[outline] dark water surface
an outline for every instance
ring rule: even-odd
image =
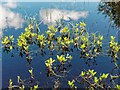
[[[84,11],[88,11],[89,14],[88,15],[86,19],[81,18],[77,21],[73,21],[75,22],[79,22],[83,20],[85,20],[87,25],[87,29],[90,33],[98,31],[103,35],[104,35],[104,39],[103,44],[104,50],[106,50],[109,41],[110,35],[116,35],[117,29],[115,28],[110,27],[109,35],[107,36],[108,33],[109,23],[110,20],[109,17],[105,18],[103,14],[99,13],[98,8],[98,4],[100,3],[95,3],[91,2],[87,3],[82,2],[76,3],[43,3],[37,2],[33,3],[27,2],[29,3],[18,3],[19,7],[17,9],[13,9],[13,11],[17,12],[22,14],[23,18],[25,16],[25,12],[24,11],[28,12],[26,13],[32,16],[33,15],[38,14],[37,16],[39,19],[39,10],[43,9],[56,8],[67,10]],[[17,78],[18,74],[22,79],[26,79],[29,77],[30,77],[28,70],[29,65],[28,64],[24,57],[22,59],[17,53],[17,51],[14,51],[15,54],[13,58],[12,58],[10,54],[5,54],[7,53],[2,52],[2,84],[3,88],[4,88],[8,87],[9,81],[9,79],[12,79],[14,84],[17,84]],[[60,81],[62,82],[61,87],[68,87],[67,80],[70,80],[76,76],[77,76],[80,74],[81,70],[86,70],[90,68],[90,69],[94,69],[99,73],[106,73],[111,72],[112,69],[114,65],[115,64],[111,63],[111,58],[108,57],[104,55],[100,56],[96,58],[96,63],[99,65],[92,65],[89,67],[85,64],[85,60],[79,58],[79,53],[77,53],[74,49],[74,53],[72,53],[73,57],[72,64],[72,68],[71,66],[70,72],[67,77],[66,80],[62,80]],[[53,84],[52,78],[48,78],[46,75],[46,68],[44,62],[45,60],[49,58],[50,57],[46,55],[44,59],[40,54],[40,56],[34,57],[34,59],[32,61],[32,66],[34,69],[35,78],[40,82],[40,86],[42,87],[46,87],[46,83],[46,82],[49,83],[47,86],[52,88]],[[15,30],[13,28],[9,28],[5,31],[4,32],[4,36],[7,35],[14,35],[16,39],[20,33],[24,31],[24,27],[26,27],[26,24],[23,25],[25,26],[21,29]],[[47,25],[43,24],[40,25],[41,32],[45,32],[47,28]],[[71,22],[73,22],[72,19]],[[63,82],[65,81],[67,82]]]

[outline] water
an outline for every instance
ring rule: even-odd
[[[98,31],[103,35],[104,35],[105,40],[102,42],[104,42],[103,46],[105,47],[103,48],[107,48],[108,46],[107,42],[109,42],[110,35],[117,35],[116,33],[117,29],[115,28],[110,27],[109,35],[107,37],[109,25],[109,17],[105,18],[103,14],[99,13],[98,15],[98,11],[99,12],[97,8],[99,3],[93,2],[86,3],[82,2],[76,3],[58,3],[60,2],[54,3],[49,3],[31,2],[33,3],[27,2],[23,2],[25,3],[18,3],[18,7],[12,10],[15,12],[21,13],[23,18],[26,14],[26,13],[31,16],[37,14],[38,21],[40,17],[39,14],[39,10],[44,9],[48,9],[50,8],[55,9],[59,9],[72,11],[73,10],[77,12],[82,11],[88,11],[88,16],[85,18],[80,18],[76,21],[72,20],[69,21],[74,22],[79,22],[85,20],[87,27],[86,27],[89,33],[95,32]],[[23,58],[19,57],[16,51],[13,52],[15,53],[14,57],[10,57],[12,56],[3,52],[2,53],[2,86],[3,88],[7,88],[9,84],[9,79],[12,79],[14,84],[17,84],[17,78],[18,74],[22,79],[26,79],[31,76],[30,75],[28,72],[29,65],[28,64],[28,63],[23,56]],[[67,82],[67,80],[71,80],[76,76],[80,74],[81,70],[88,69],[88,68],[93,69],[100,73],[106,73],[110,72],[114,65],[115,64],[111,63],[111,58],[108,57],[104,55],[102,56],[97,57],[96,60],[98,65],[96,67],[96,65],[88,67],[85,63],[85,60],[79,58],[79,53],[73,53],[72,67],[71,68],[67,78],[63,80],[61,80],[62,84],[60,84],[60,87],[68,87]],[[34,57],[31,64],[34,69],[35,79],[39,81],[41,87],[52,87],[53,85],[53,80],[55,79],[49,78],[46,75],[46,70],[45,66],[44,61],[50,57],[46,55],[44,59],[42,56],[40,56]],[[16,30],[13,28],[7,28],[5,32],[4,30],[4,36],[7,35],[14,35],[16,39],[20,33],[23,32],[25,27],[27,26],[24,23],[23,28]],[[40,26],[41,32],[45,32],[47,28],[47,25],[43,23]],[[55,58],[54,55],[53,57]],[[117,40],[117,37],[116,38]]]

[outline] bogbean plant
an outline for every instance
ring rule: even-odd
[[[65,74],[69,73],[70,72],[65,69],[67,67],[66,65],[70,66],[71,65],[70,61],[71,62],[73,56],[69,54],[72,52],[76,49],[78,50],[80,57],[80,58],[84,58],[87,62],[87,60],[91,60],[95,58],[99,55],[103,54],[103,49],[102,51],[103,45],[103,43],[102,42],[104,38],[101,34],[91,33],[93,34],[88,33],[86,29],[86,23],[84,22],[77,23],[74,25],[72,25],[72,27],[68,24],[63,25],[64,27],[52,25],[48,26],[48,31],[47,29],[46,33],[42,33],[38,30],[40,30],[38,24],[35,19],[32,19],[28,18],[29,20],[28,25],[25,29],[24,32],[21,33],[17,40],[17,43],[14,42],[14,38],[12,34],[12,36],[6,36],[2,38],[2,43],[4,51],[8,52],[12,52],[12,50],[16,49],[21,57],[25,56],[30,65],[33,58],[31,54],[35,53],[32,49],[32,47],[37,47],[37,53],[41,51],[41,55],[47,54],[45,52],[46,47],[49,52],[50,50],[50,55],[54,55],[53,53],[55,51],[56,51],[60,54],[55,55],[56,57],[57,58],[49,58],[46,60],[45,61],[45,65],[48,71],[48,77],[55,76],[59,78],[65,78]],[[94,90],[95,89],[99,89],[116,88],[119,90],[120,90],[120,85],[118,85],[118,84],[113,87],[108,84],[107,85],[106,79],[110,79],[108,78],[109,76],[112,81],[114,80],[113,77],[118,77],[115,79],[119,78],[119,74],[118,76],[113,76],[108,73],[106,74],[104,73],[99,76],[95,75],[98,73],[93,70],[90,70],[86,71],[81,71],[81,73],[77,78],[70,80],[68,80],[68,84],[70,87],[71,88],[76,88],[78,87],[74,84],[78,82],[84,86],[85,86],[85,88]],[[109,43],[109,47],[107,53],[108,56],[112,57],[115,64],[116,65],[118,57],[117,54],[118,53],[120,49],[120,45],[118,45],[118,42],[115,42],[115,38],[114,36],[110,36],[111,39]],[[25,84],[26,81],[21,79],[20,75],[19,77],[18,75],[18,84],[20,85],[13,85],[12,79],[9,80],[9,89],[16,88],[20,88],[18,89],[24,90],[25,87],[27,87],[35,90],[39,88],[38,84],[36,84],[36,83],[31,86]],[[34,80],[33,68],[31,67],[30,68],[32,69],[28,70],[29,74],[30,72],[31,78],[30,80]]]
[[[8,52],[7,53],[11,51],[14,47],[13,44],[14,46],[14,39],[13,35],[9,36],[4,36],[6,37],[2,38],[2,42],[4,49],[4,51]]]
[[[114,79],[116,79],[120,78],[120,76],[113,76],[108,73],[104,74],[106,73],[103,73],[98,76],[97,75],[96,76],[97,72],[93,70],[88,69],[90,70],[85,71],[81,71],[80,75],[71,81],[68,81],[68,85],[72,88],[78,88],[75,86],[75,82],[76,84],[77,82],[85,86],[86,89],[91,90],[111,90],[115,89],[116,90],[120,90],[120,85],[114,83]],[[112,82],[114,86],[115,87],[111,86],[111,83],[106,82],[110,77],[110,82]]]

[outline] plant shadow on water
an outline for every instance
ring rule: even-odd
[[[110,41],[106,43],[108,43],[108,47],[104,49],[104,42],[103,44],[104,36],[100,33],[89,33],[87,30],[86,26],[87,26],[85,22],[81,21],[80,23],[73,23],[65,22],[65,21],[61,19],[62,20],[57,23],[57,25],[49,25],[46,32],[42,34],[39,30],[38,22],[37,22],[36,18],[29,18],[28,16],[27,20],[28,25],[25,29],[25,31],[21,33],[19,37],[17,39],[12,35],[3,37],[2,41],[3,47],[3,56],[8,55],[2,59],[6,59],[10,57],[13,57],[8,59],[13,59],[14,58],[20,61],[19,63],[16,61],[11,63],[11,60],[9,61],[8,62],[14,65],[19,65],[20,62],[22,66],[18,67],[20,69],[15,69],[18,71],[12,71],[12,75],[10,71],[11,80],[9,77],[8,80],[9,80],[8,84],[7,84],[10,89],[15,88],[23,89],[24,88],[31,88],[38,89],[38,87],[43,88],[85,88],[98,89],[115,88],[119,89],[120,87],[118,84],[117,80],[120,76],[117,71],[119,70],[119,62],[118,64],[119,57],[118,53],[120,49],[118,42],[116,42],[116,37],[112,36],[110,36]],[[28,62],[26,66],[28,67],[25,67],[23,63],[26,63],[26,61]],[[18,76],[14,76],[13,73],[18,74]],[[13,69],[17,67],[13,67],[9,66],[9,67]],[[101,9],[97,9],[101,11],[103,10]],[[21,60],[23,59],[27,60],[25,61]],[[118,26],[116,22],[115,24],[117,26]],[[4,66],[3,70],[6,67]]]

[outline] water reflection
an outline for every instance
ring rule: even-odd
[[[70,76],[69,74],[69,78],[67,77],[61,79],[65,79],[62,81],[64,82],[68,80],[65,80],[70,78],[70,79],[75,76],[77,75],[75,74],[76,73],[79,73],[77,72],[79,71],[74,69],[79,69],[83,68],[82,65],[84,65],[81,61],[79,57],[80,56],[82,56],[81,59],[84,58],[84,62],[86,61],[86,63],[89,67],[89,62],[90,64],[93,60],[93,64],[95,63],[94,60],[94,59],[97,60],[94,58],[94,53],[92,53],[95,49],[95,52],[97,52],[95,55],[100,53],[99,52],[100,48],[98,46],[98,49],[92,48],[90,48],[90,51],[86,49],[85,48],[84,52],[78,49],[77,50],[74,48],[80,47],[79,45],[83,44],[81,43],[79,43],[78,40],[75,40],[75,44],[74,46],[76,47],[72,47],[74,49],[73,50],[71,49],[71,46],[70,48],[66,47],[64,47],[61,49],[60,50],[61,50],[60,55],[63,54],[65,54],[64,52],[66,52],[71,54],[72,52],[74,53],[73,56],[76,58],[72,59],[75,61],[72,61],[72,65],[68,63],[64,65],[62,65],[59,63],[55,64],[53,68],[53,72],[47,69],[48,72],[46,72],[46,71],[44,63],[44,60],[47,60],[49,56],[55,58],[56,58],[54,54],[55,53],[56,55],[56,52],[55,52],[51,52],[54,50],[55,51],[54,48],[52,50],[52,47],[55,47],[59,45],[57,45],[53,43],[57,42],[56,35],[56,37],[52,38],[53,40],[55,42],[49,43],[51,44],[47,46],[47,51],[49,48],[50,54],[50,56],[48,51],[45,52],[44,49],[39,49],[39,51],[35,53],[37,55],[34,57],[40,56],[41,53],[41,57],[40,57],[36,58],[39,60],[39,59],[43,58],[42,62],[43,64],[39,63],[42,66],[39,66],[40,68],[45,69],[45,70],[41,70],[44,71],[47,73],[47,76],[52,79],[48,85],[49,85],[50,85],[53,80],[54,82],[54,88],[59,87],[59,84],[61,81],[62,80],[58,78],[61,76],[67,76],[69,71],[71,70],[72,71],[73,74]],[[32,86],[37,83],[36,81],[32,79],[32,80],[28,78],[25,82],[26,85],[28,85],[28,84]],[[74,26],[73,30],[75,29],[76,31],[73,33],[72,34],[74,35],[73,39],[75,38],[77,39],[79,35],[77,33],[77,29]],[[37,71],[39,70],[37,65],[38,65],[36,59],[35,61],[35,57],[32,63],[32,66],[36,65],[35,66],[37,67]],[[58,21],[58,25],[60,30],[58,31],[62,31],[61,28],[62,29],[60,25],[64,26],[63,23],[59,22]],[[40,41],[39,43],[38,41],[37,43],[37,39],[35,39],[37,44],[38,43],[39,48],[45,47],[43,46],[45,45],[40,45]],[[24,56],[28,56],[31,54],[31,56],[34,56],[33,53],[31,53],[28,55],[28,52],[24,53],[23,52]],[[27,58],[27,60],[30,64],[31,61],[31,58]],[[42,77],[42,74],[41,76],[45,82],[45,80],[46,76]],[[68,35],[64,35],[61,37],[65,37],[68,38]],[[82,31],[81,33],[85,32],[86,34],[86,31],[82,29],[81,31]],[[48,39],[51,41],[51,38],[50,37],[45,38]],[[77,60],[80,60],[78,61],[81,63],[76,64],[77,62]],[[75,57],[77,53],[78,51],[78,57]],[[87,56],[89,60],[86,60],[86,57]],[[85,51],[89,53],[90,54],[86,54]],[[62,38],[61,42],[62,41],[65,39],[63,38]],[[102,59],[100,55],[99,59]],[[44,59],[44,57],[47,57],[47,59]],[[81,48],[83,47],[84,49],[84,44]],[[84,35],[87,37],[87,34]],[[21,58],[24,59],[25,59],[25,57]],[[22,57],[22,53],[20,56]],[[28,41],[30,38],[29,36]],[[59,47],[58,46],[58,50],[59,50]],[[40,78],[39,76],[37,79]],[[90,40],[92,41],[94,40],[91,40],[92,38]],[[32,47],[32,42],[31,45]],[[75,72],[75,73],[74,74],[73,72]],[[41,83],[40,84],[42,87]],[[71,37],[70,39],[72,39]],[[61,51],[65,51],[63,52]],[[109,69],[108,67],[107,69]],[[43,75],[45,75],[44,73]],[[27,76],[26,74],[25,76]],[[47,81],[46,83],[48,83]],[[48,87],[50,86],[46,86]],[[63,43],[64,45],[64,42]],[[34,43],[33,44],[34,46]],[[33,47],[32,48],[33,50]],[[57,51],[57,48],[56,49]],[[108,62],[107,63],[108,65]],[[105,69],[104,70],[105,72]],[[56,76],[58,77],[55,77]]]
[[[103,15],[104,13],[105,17],[109,16],[110,19],[110,23],[114,25],[112,26],[116,26],[119,30],[120,28],[120,1],[116,2],[100,2],[98,6],[98,11],[100,11]]]
[[[111,2],[100,2],[98,6],[98,11],[101,13],[105,15],[106,18],[107,16],[110,18],[110,22],[109,27],[112,25],[114,27],[116,27],[116,29],[120,30],[120,1],[119,0],[116,2],[117,1]],[[118,31],[118,42],[120,45],[120,37],[119,39],[120,35],[120,31]],[[120,58],[120,50],[118,53],[118,57]],[[118,61],[118,66],[120,66],[120,64]],[[118,83],[120,83],[120,81],[118,78]],[[118,72],[119,73],[120,73],[119,69]],[[110,29],[107,30],[109,31]]]

